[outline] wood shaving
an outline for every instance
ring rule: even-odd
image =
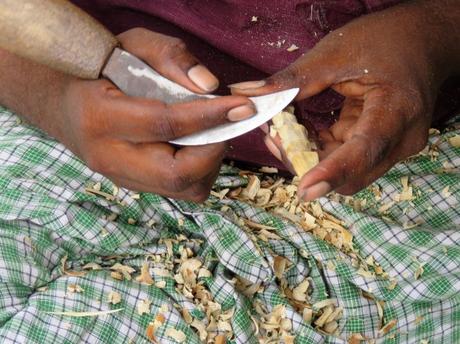
[[[275,167],[272,167],[264,166],[260,168],[259,171],[266,174],[276,174],[280,171]]]
[[[147,261],[145,262],[144,262],[141,268],[141,273],[140,275],[136,277],[136,281],[137,281],[143,284],[149,285],[153,285],[155,282],[150,274],[149,269],[150,271],[150,265],[148,261]]]
[[[101,183],[97,183],[92,186],[88,187],[85,188],[85,192],[92,195],[100,196],[104,198],[108,201],[115,201],[115,196],[106,192],[100,191],[101,189]]]
[[[186,338],[186,336],[182,331],[174,329],[175,328],[169,328],[165,331],[165,335],[175,340],[176,342],[181,343],[185,342]]]
[[[123,276],[123,278],[127,280],[131,280],[132,279],[131,274],[135,272],[135,269],[129,266],[118,263],[115,263],[114,265],[110,267],[110,270],[112,270],[119,273]]]
[[[123,274],[117,271],[112,271],[110,274],[113,279],[122,281],[123,279]]]
[[[398,320],[394,319],[390,321],[384,326],[379,330],[379,335],[382,336],[386,334],[392,330],[396,325]]]
[[[246,198],[250,200],[254,200],[260,188],[260,181],[258,177],[254,175],[250,175],[249,178],[248,185],[242,190],[241,195],[244,198]]]
[[[358,333],[354,333],[356,334],[352,334],[348,339],[348,344],[359,344],[366,339],[360,334]]]
[[[89,263],[85,265],[82,268],[82,269],[87,270],[102,270],[102,268],[99,264],[93,263]]]
[[[84,291],[84,289],[80,286],[77,284],[69,284],[67,287],[67,291],[70,293],[80,293]]]
[[[313,308],[316,309],[321,309],[330,306],[335,306],[337,301],[335,300],[337,299],[326,299],[321,301],[320,301],[313,304]]]
[[[137,312],[139,315],[148,314],[150,313],[150,309],[152,301],[148,300],[149,299],[145,299],[140,301],[137,303]]]
[[[134,200],[139,200],[140,198],[140,194],[132,194],[131,193],[130,198]]]
[[[166,281],[162,280],[164,281],[159,281],[155,283],[155,286],[158,288],[162,289],[166,287]]]
[[[119,293],[115,291],[111,291],[108,293],[107,300],[108,298],[108,303],[115,305],[121,302],[121,297],[120,293]]]
[[[297,287],[293,289],[293,296],[294,300],[302,302],[304,302],[306,301],[308,297],[307,292],[310,284],[308,280],[306,278],[304,281],[300,283]]]
[[[456,148],[460,148],[460,135],[456,135],[454,136],[449,138],[448,141],[450,144],[452,146]]]
[[[75,271],[67,270],[66,266],[67,260],[67,256],[64,256],[61,260],[61,269],[64,275],[77,277],[81,277],[86,275],[86,272],[82,271]]]
[[[448,198],[451,196],[451,192],[449,191],[450,187],[448,186],[447,186],[444,188],[443,189],[441,193],[443,197]]]
[[[288,52],[292,52],[297,50],[300,48],[294,44],[293,44],[288,48],[287,49]]]
[[[164,324],[166,319],[165,318],[163,314],[157,314],[153,322],[150,322],[147,327],[146,332],[146,337],[151,341],[155,343],[157,343],[156,337],[155,336],[156,330]]]
[[[54,312],[45,312],[43,313],[54,315],[59,315],[73,317],[90,317],[106,315],[116,313],[121,311],[125,308],[120,308],[118,309],[102,311],[79,312],[72,311]]]

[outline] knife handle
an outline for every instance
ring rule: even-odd
[[[66,0],[0,0],[0,47],[18,55],[48,66],[53,69],[86,79],[96,79],[100,76],[101,71],[113,50],[118,44],[117,39],[104,27],[83,11]]]

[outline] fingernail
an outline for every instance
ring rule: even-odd
[[[282,155],[280,150],[269,136],[265,136],[264,141],[266,145],[269,150],[278,160],[282,161]]]
[[[230,88],[232,88],[241,90],[256,89],[262,87],[266,85],[266,81],[265,80],[262,80],[258,81],[250,81],[232,84],[227,86]]]
[[[299,196],[302,200],[307,201],[311,201],[324,196],[333,190],[329,183],[325,181],[322,181],[320,182],[300,191],[299,189]]]
[[[205,91],[208,92],[214,91],[218,87],[219,83],[218,79],[205,67],[202,65],[196,65],[189,69],[187,74],[190,79],[199,87]]]
[[[227,114],[227,118],[231,121],[234,122],[242,120],[251,117],[257,112],[254,106],[255,105],[249,104],[251,105],[245,105],[239,106],[230,110]]]

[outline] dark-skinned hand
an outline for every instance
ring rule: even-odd
[[[170,105],[154,100],[128,97],[107,80],[88,81],[70,78],[66,84],[60,104],[60,117],[56,118],[51,133],[85,161],[90,168],[106,176],[119,185],[138,191],[152,192],[179,199],[202,201],[206,199],[218,173],[226,147],[225,143],[200,146],[178,148],[166,142],[170,140],[227,122],[239,120],[253,115],[255,111],[253,104],[244,96],[230,96]],[[133,29],[118,36],[123,48],[147,62],[161,74],[195,92],[202,93],[210,92],[217,88],[218,80],[188,52],[184,44],[177,39],[148,31],[144,29]]]
[[[339,119],[332,127],[319,133],[321,162],[301,178],[298,194],[305,200],[313,200],[333,190],[343,194],[353,194],[367,186],[385,173],[397,162],[422,150],[426,143],[437,93],[442,82],[450,73],[444,65],[446,50],[439,47],[446,42],[433,42],[441,37],[442,25],[427,13],[426,2],[414,2],[360,18],[329,34],[311,50],[285,69],[265,80],[231,85],[233,94],[252,96],[260,95],[294,87],[301,87],[297,100],[305,99],[331,88],[345,97]],[[268,136],[265,141],[270,150],[279,158],[284,156],[280,144]]]

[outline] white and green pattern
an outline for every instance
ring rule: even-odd
[[[91,171],[69,151],[35,128],[20,124],[17,117],[4,109],[0,111],[0,343],[129,343],[149,343],[144,333],[147,325],[162,305],[169,304],[165,327],[175,327],[187,334],[187,343],[199,343],[199,337],[185,322],[172,304],[178,304],[191,310],[193,315],[200,317],[198,309],[174,290],[172,284],[163,289],[134,282],[113,280],[108,269],[93,271],[81,277],[63,275],[61,258],[68,256],[68,268],[79,270],[86,262],[98,262],[103,266],[111,266],[116,261],[104,258],[110,256],[124,257],[120,262],[140,269],[146,255],[163,252],[167,249],[160,239],[181,234],[202,240],[194,249],[214,274],[205,283],[223,309],[236,308],[232,323],[235,334],[233,343],[257,343],[249,315],[252,311],[246,297],[236,292],[228,276],[234,274],[265,285],[265,291],[257,296],[269,309],[278,304],[288,304],[275,285],[271,262],[274,253],[287,257],[294,264],[287,279],[294,285],[308,275],[313,279],[312,302],[335,297],[345,313],[340,322],[339,338],[318,333],[287,305],[288,315],[293,321],[297,343],[345,343],[351,334],[358,333],[382,343],[460,343],[460,149],[451,146],[445,138],[458,134],[459,130],[429,137],[431,142],[436,142],[440,153],[436,160],[421,156],[396,166],[376,183],[382,192],[382,199],[377,203],[368,189],[357,196],[368,200],[366,209],[359,211],[325,198],[319,200],[324,209],[343,220],[354,234],[354,244],[364,257],[372,255],[398,284],[390,291],[388,279],[362,277],[346,257],[333,247],[280,218],[242,202],[211,198],[206,206],[168,199],[152,194],[141,194],[140,199],[132,199],[128,191],[121,189],[118,196],[123,202],[112,202],[84,192],[86,186],[100,181],[103,190],[111,194],[114,185],[104,177]],[[231,212],[255,222],[274,226],[282,240],[257,243],[258,250],[248,234],[233,222],[229,215],[219,210],[226,204]],[[394,203],[383,218],[378,210],[381,205],[390,202],[401,189],[400,176],[409,176],[416,196],[414,200]],[[363,290],[385,301],[385,323],[397,318],[397,325],[385,336],[379,338],[379,318],[377,306],[362,294]],[[224,167],[216,184],[220,187],[236,187],[245,183],[234,168]],[[64,311],[101,311],[121,308],[119,312],[103,316],[75,318],[46,313]],[[136,308],[138,301],[146,298],[153,300],[151,314],[138,315]],[[107,304],[107,293],[112,290],[121,293],[122,301],[116,305]],[[69,295],[66,288],[71,284],[79,284],[85,291]],[[161,342],[168,342],[164,329],[156,333]],[[421,263],[425,272],[418,278],[413,277]],[[319,269],[319,265],[326,266],[331,260],[336,269]],[[112,213],[119,214],[115,220],[106,219]],[[306,258],[298,253],[302,249],[309,254]],[[407,224],[419,224],[409,230]]]

